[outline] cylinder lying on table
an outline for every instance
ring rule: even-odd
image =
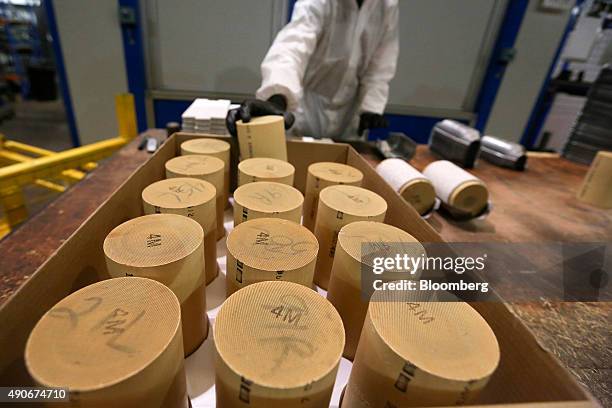
[[[144,189],[142,193],[144,214],[167,213],[181,215],[191,218],[200,224],[204,231],[205,275],[206,284],[212,282],[218,275],[216,243],[216,190],[212,184],[205,181],[193,178],[172,178],[153,183]]]
[[[268,116],[254,117],[247,123],[243,123],[242,119],[236,122],[236,127],[241,159],[246,159],[256,157],[262,157],[275,158],[280,160],[287,161],[287,153],[284,122],[284,116],[270,115]]]
[[[495,335],[484,319],[469,304],[458,301],[448,301],[452,295],[442,301],[435,301],[423,292],[386,290],[375,292],[370,302],[349,380],[342,403],[342,408],[380,407],[389,406],[405,407],[418,406],[448,406],[469,404],[475,401],[499,363],[500,351]]]
[[[308,167],[305,193],[304,210],[303,225],[312,231],[314,231],[319,195],[320,191],[329,186],[341,184],[361,186],[363,175],[360,171],[351,166],[339,163],[331,162],[318,162],[312,164]]]
[[[293,407],[316,408],[328,407],[344,343],[344,330],[338,313],[328,301],[309,288],[289,282],[261,282],[247,287],[235,293],[224,302],[215,321],[214,340],[216,350],[215,373],[216,402],[218,407],[289,408]]]
[[[315,270],[315,284],[327,290],[339,232],[342,227],[356,221],[374,221],[383,222],[386,214],[387,204],[385,200],[377,194],[364,188],[346,185],[336,185],[324,188],[320,194],[314,233],[320,247]]]
[[[276,182],[293,186],[294,181],[295,167],[286,161],[270,158],[249,158],[241,161],[238,165],[238,186],[253,182],[264,181]]]
[[[180,147],[181,149],[181,155],[206,155],[216,157],[224,161],[224,187],[223,191],[224,197],[224,208],[228,206],[229,189],[230,183],[230,169],[231,163],[230,155],[231,147],[229,143],[222,140],[211,138],[196,138],[183,142]]]
[[[383,160],[376,168],[376,171],[392,186],[407,202],[413,206],[418,213],[422,215],[430,211],[434,207],[436,193],[432,184],[426,177],[404,160],[395,158]]]
[[[135,276],[151,278],[167,285],[177,296],[181,305],[183,336],[185,354],[188,355],[195,351],[206,338],[208,331],[208,320],[206,312],[204,266],[203,229],[197,222],[187,217],[171,214],[154,214],[136,218],[119,225],[108,234],[103,245],[108,271],[111,277]]]
[[[31,332],[25,348],[25,363],[30,374],[39,386],[67,388],[71,403],[58,402],[56,406],[99,408],[113,407],[118,408],[145,407],[174,408],[187,408],[189,404],[186,387],[179,301],[171,290],[164,285],[153,280],[141,278],[116,278],[102,281],[78,290],[57,303],[42,317]]]
[[[478,215],[484,211],[487,206],[488,198],[488,190],[484,182],[453,163],[445,160],[440,160],[429,164],[423,171],[423,175],[431,181],[440,200],[451,208],[465,214],[473,217]]]
[[[272,182],[256,182],[249,183],[237,188],[234,192],[234,226],[238,226],[241,222],[259,218],[279,218],[288,220],[299,224],[301,219],[302,212],[303,198],[302,194],[296,189],[289,185]]]
[[[291,221],[281,219],[259,218],[241,223],[231,231],[227,238],[227,261],[226,292],[228,296],[237,290],[253,283],[262,281],[279,280],[289,281],[312,287],[316,258],[319,247],[316,239],[312,233],[302,226]]]
[[[167,178],[185,177],[191,177],[207,181],[215,187],[216,191],[216,203],[217,241],[225,235],[225,231],[223,223],[223,216],[225,205],[223,196],[224,182],[224,171],[225,163],[220,159],[212,156],[196,155],[187,155],[173,158],[165,163],[166,175]]]
[[[391,271],[387,273],[374,274],[373,267],[375,258],[394,258],[396,254],[402,256],[406,254],[413,258],[425,257],[425,248],[411,235],[396,227],[378,222],[360,221],[343,226],[338,235],[337,244],[328,289],[327,298],[333,304],[343,320],[346,333],[346,342],[343,356],[351,361],[354,357],[368,307],[368,301],[362,299],[362,282],[362,274],[370,274],[367,278],[387,280],[390,274],[393,280],[402,279],[418,279],[421,270],[405,272]]]

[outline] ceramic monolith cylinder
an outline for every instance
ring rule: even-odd
[[[217,277],[218,273],[216,242],[216,190],[211,183],[196,178],[172,178],[153,183],[144,189],[142,193],[144,214],[167,213],[181,215],[191,218],[200,224],[204,231],[205,275],[207,285]]]
[[[258,408],[320,408],[329,406],[344,343],[344,331],[341,320],[333,306],[324,298],[311,289],[295,283],[273,281],[253,284],[235,293],[224,302],[215,321],[214,340],[216,353],[215,364],[215,383],[216,403],[218,407],[231,408],[247,407]]]
[[[387,406],[408,407],[469,405],[476,402],[479,394],[486,385],[499,363],[500,350],[494,333],[480,314],[469,305],[456,299],[452,301],[436,301],[421,291],[376,291],[370,302],[353,365],[342,403],[342,408],[383,407]]]
[[[264,181],[276,182],[293,186],[295,170],[293,165],[285,161],[271,158],[249,158],[241,161],[238,165],[238,186],[253,182]]]
[[[312,287],[316,258],[319,246],[315,237],[309,230],[294,222],[282,219],[270,218],[259,218],[241,223],[231,231],[227,238],[227,255],[226,292],[228,296],[237,290],[256,282],[273,280],[288,281],[301,284],[308,287]]]
[[[29,373],[39,387],[67,388],[70,401],[45,404],[45,406],[102,408],[110,407],[119,408],[145,407],[162,408],[186,408],[190,406],[186,388],[180,306],[178,299],[168,287],[151,279],[126,277],[104,280],[81,289],[64,298],[43,315],[30,334],[25,349],[25,363]]]
[[[283,116],[275,115],[254,117],[247,123],[243,123],[242,119],[236,122],[236,127],[241,159],[242,160],[255,157],[267,157],[287,161],[287,151]]]
[[[315,270],[315,283],[323,289],[327,289],[337,244],[338,235],[342,227],[355,221],[372,221],[383,222],[386,214],[387,204],[383,198],[377,194],[364,188],[346,185],[335,185],[323,189],[320,194],[314,234],[318,241],[320,247]]]
[[[437,195],[441,201],[453,209],[458,210],[462,213],[473,217],[478,215],[484,211],[487,206],[489,195],[488,190],[483,181],[451,162],[444,160],[440,160],[429,164],[423,171],[423,175],[429,179],[434,186]]]
[[[291,186],[274,182],[256,182],[249,183],[237,188],[234,192],[234,226],[238,225],[242,222],[258,218],[279,218],[288,220],[299,224],[301,220],[303,202],[304,198],[298,190]]]
[[[165,164],[167,178],[184,177],[189,177],[201,179],[210,183],[216,188],[216,205],[217,239],[222,238],[225,234],[224,224],[223,226],[225,205],[223,196],[224,182],[224,171],[225,165],[223,161],[216,157],[201,155],[188,155],[176,157],[168,161]]]
[[[364,299],[364,294],[374,289],[364,286],[379,280],[385,281],[392,280],[406,279],[417,281],[421,273],[422,266],[410,270],[400,271],[395,269],[382,271],[382,260],[406,256],[416,260],[421,259],[426,255],[424,247],[413,236],[398,228],[384,223],[365,221],[357,221],[344,226],[339,233],[330,278],[327,295],[328,300],[335,306],[343,320],[346,333],[346,343],[343,355],[349,360],[353,360],[368,306],[368,298]]]
[[[187,217],[173,214],[154,214],[135,218],[119,225],[110,232],[104,241],[103,246],[108,272],[111,277],[122,277],[129,276],[144,277],[156,280],[166,285],[175,293],[181,305],[181,310],[184,348],[186,355],[192,354],[207,337],[208,329],[208,321],[206,309],[204,266],[203,229],[196,221]]]
[[[344,164],[332,162],[318,162],[310,165],[307,170],[307,175],[305,193],[303,225],[312,231],[314,230],[319,195],[320,191],[329,186],[341,184],[361,186],[363,178],[362,172],[355,168]]]
[[[612,208],[612,152],[599,151],[594,159],[577,195],[578,199],[601,208],[608,209]]]
[[[414,207],[417,212],[422,215],[432,210],[435,202],[435,190],[431,182],[421,173],[404,160],[395,158],[383,160],[376,168],[377,173],[398,192],[401,197]]]
[[[229,143],[225,141],[213,138],[197,138],[186,141],[181,144],[181,155],[188,155],[192,154],[214,156],[224,161],[224,190],[223,188],[225,208],[229,203],[228,199],[229,195],[230,180],[231,158],[230,154],[231,150],[231,147]]]

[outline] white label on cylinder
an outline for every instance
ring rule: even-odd
[[[437,196],[444,202],[448,204],[450,197],[456,188],[462,184],[469,181],[479,181],[479,179],[450,161],[440,160],[429,164],[423,171],[423,175],[433,183]]]
[[[382,176],[384,180],[392,186],[394,190],[399,192],[402,187],[411,180],[425,178],[423,174],[410,165],[405,160],[394,158],[387,159],[378,164],[376,168],[377,173]]]

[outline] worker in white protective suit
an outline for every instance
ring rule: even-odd
[[[279,32],[261,65],[262,83],[256,94],[256,99],[249,99],[243,102],[240,107],[229,112],[226,121],[231,134],[236,135],[235,121],[242,119],[247,122],[254,116],[272,115],[284,115],[285,127],[298,135],[351,139],[363,134],[364,130],[389,126],[386,119],[382,116],[388,98],[389,84],[395,73],[399,49],[398,28],[398,0],[298,0],[295,5],[291,21]]]

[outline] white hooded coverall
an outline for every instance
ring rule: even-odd
[[[295,5],[291,21],[279,33],[261,64],[262,84],[256,94],[256,98],[266,100],[275,93],[287,97],[287,110],[295,112],[296,121],[292,129],[294,134],[319,137],[355,138],[361,112],[383,113],[388,98],[389,84],[395,73],[399,50],[398,27],[398,0],[364,0],[360,9],[355,0],[298,0]]]

